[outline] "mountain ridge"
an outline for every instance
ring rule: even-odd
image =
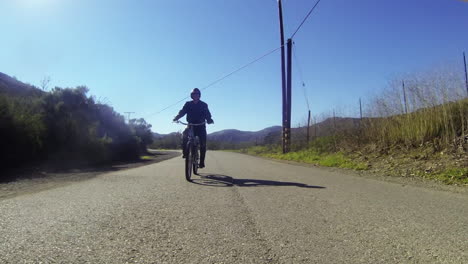
[[[220,141],[233,142],[245,142],[254,141],[260,139],[262,139],[270,133],[281,132],[281,126],[272,126],[256,131],[246,131],[235,129],[225,129],[207,134],[208,140]],[[156,132],[152,132],[155,138],[162,138],[168,136],[176,134],[178,132],[174,132],[166,134],[161,134]]]

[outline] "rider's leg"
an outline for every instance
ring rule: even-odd
[[[206,140],[207,136],[206,129],[204,126],[200,126],[195,129],[195,136],[196,134],[199,138],[200,142],[200,162],[199,167],[201,168],[205,167],[206,146]]]

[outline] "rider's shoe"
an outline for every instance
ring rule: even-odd
[[[200,163],[199,166],[199,168],[204,168],[205,166],[205,164],[204,163]]]

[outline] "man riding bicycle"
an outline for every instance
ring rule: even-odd
[[[192,101],[187,101],[183,107],[179,112],[178,115],[174,117],[173,121],[176,121],[182,117],[187,113],[187,117],[186,119],[188,123],[195,124],[202,123],[206,121],[209,124],[213,124],[214,122],[211,117],[211,114],[206,103],[200,100],[201,94],[200,90],[196,88],[192,90],[191,95]],[[199,137],[200,143],[200,161],[199,168],[205,168],[206,140],[207,135],[206,128],[205,124],[200,126],[193,126],[194,135]],[[187,128],[183,134],[182,151],[183,149],[183,158],[185,158],[187,154],[184,146],[187,144]]]

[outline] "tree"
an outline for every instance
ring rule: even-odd
[[[153,143],[153,135],[151,131],[151,124],[149,124],[142,118],[138,118],[140,119],[131,119],[129,123],[130,128],[131,128],[134,135],[138,138],[140,149],[141,152],[146,153],[147,149],[147,145],[148,146]]]

